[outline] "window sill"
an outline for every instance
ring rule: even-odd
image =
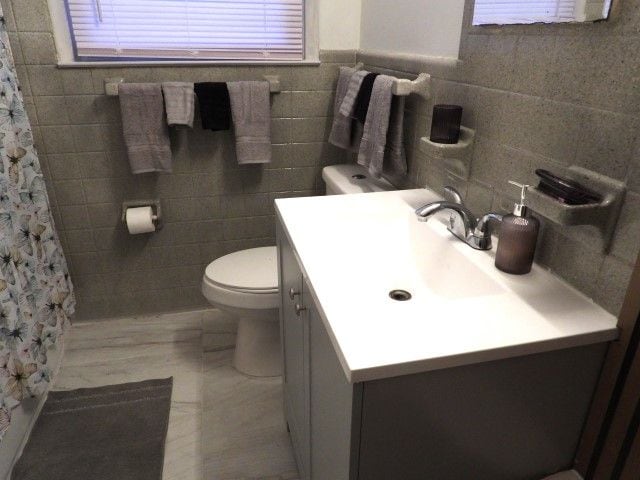
[[[181,61],[177,60],[171,61],[137,61],[98,61],[94,62],[80,61],[61,61],[56,65],[61,69],[86,68],[94,67],[99,68],[152,67],[157,66],[184,66],[195,67],[200,66],[204,67],[219,66],[289,66],[293,67],[298,66],[317,66],[322,63],[318,60],[286,61],[193,61],[187,60]]]

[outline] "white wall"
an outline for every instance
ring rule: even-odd
[[[362,4],[361,0],[317,0],[319,4],[319,13],[320,49],[329,50],[341,50],[358,49],[360,40],[361,10]],[[365,3],[369,0],[364,0]]]
[[[464,0],[372,0],[362,0],[362,9],[360,49],[395,53],[414,54],[439,57],[458,57],[464,6]]]

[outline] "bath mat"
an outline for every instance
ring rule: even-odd
[[[102,387],[50,393],[22,455],[13,471],[12,480],[114,480],[161,480],[163,467],[165,442],[168,426],[173,378]]]

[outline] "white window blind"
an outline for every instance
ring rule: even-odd
[[[82,60],[124,58],[155,59],[276,60],[302,60],[304,56],[304,0],[66,0],[67,10],[76,57]]]
[[[475,7],[473,21],[473,25],[496,24],[521,24],[542,22],[551,23],[591,20],[606,18],[609,8],[610,0],[485,0],[475,0]],[[594,2],[598,5],[600,15],[596,18],[588,18],[594,15],[588,13],[593,7]]]

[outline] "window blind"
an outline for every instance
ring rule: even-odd
[[[269,60],[301,60],[304,56],[304,0],[65,0],[76,57],[85,60],[114,58],[171,59]]]
[[[473,25],[494,24],[503,24],[549,22],[566,22],[576,20],[577,16],[576,8],[585,1],[579,0],[475,0],[475,5]]]

